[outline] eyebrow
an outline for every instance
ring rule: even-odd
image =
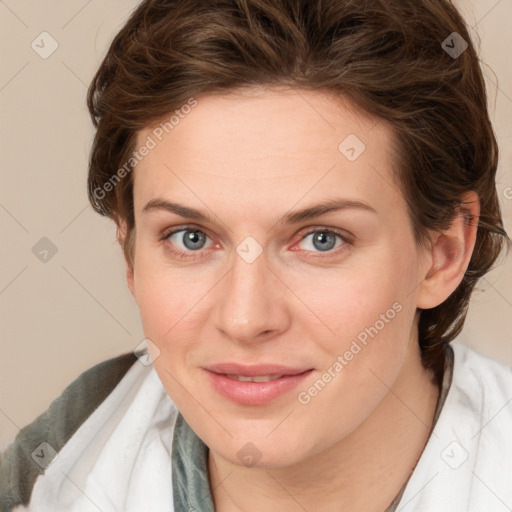
[[[342,198],[334,198],[291,213],[287,213],[276,219],[275,224],[295,224],[316,218],[316,217],[337,211],[351,209],[356,209],[377,214],[376,210],[366,203],[362,201]],[[213,223],[213,219],[207,212],[199,210],[177,203],[158,198],[153,198],[143,208],[143,213],[154,210],[164,210],[178,215],[182,217],[192,219],[200,222]]]

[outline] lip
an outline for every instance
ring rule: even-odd
[[[245,375],[250,376],[278,374],[283,376],[273,381],[265,382],[246,382],[234,380],[229,378],[224,374],[216,373],[204,368],[203,369],[212,387],[221,395],[230,400],[241,405],[258,406],[264,405],[293,390],[314,371],[313,369],[303,370],[302,373],[294,373],[282,374],[282,368],[276,372],[276,365],[271,366],[257,367],[252,367],[249,371],[248,367],[244,367],[245,372],[252,371],[253,375]],[[244,375],[243,373],[232,372],[233,367],[228,367],[229,374]],[[292,371],[289,367],[287,370]]]
[[[272,364],[244,365],[237,363],[226,362],[207,366],[204,367],[204,369],[217,374],[232,375],[236,375],[249,377],[271,375],[298,375],[313,368],[295,368],[287,366]]]

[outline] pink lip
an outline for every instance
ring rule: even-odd
[[[250,406],[264,405],[295,388],[308,376],[313,372],[313,369],[307,370],[299,374],[290,374],[286,375],[282,373],[282,369],[279,371],[275,371],[276,367],[264,366],[266,367],[255,367],[248,370],[246,366],[243,372],[232,372],[232,367],[229,368],[229,374],[240,375],[246,375],[244,372],[253,371],[251,376],[260,375],[276,375],[281,374],[283,376],[275,380],[267,382],[244,382],[231,379],[224,374],[220,374],[204,369],[207,376],[214,389],[220,394],[234,402],[244,405],[252,405]],[[253,368],[258,368],[257,373]]]

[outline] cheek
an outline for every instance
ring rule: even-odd
[[[136,262],[135,268],[134,281],[137,303],[144,328],[145,335],[162,349],[167,345],[166,340],[182,336],[184,330],[189,329],[191,325],[200,325],[200,322],[195,320],[200,310],[198,306],[209,290],[208,281],[197,272],[190,268],[172,268],[161,261],[148,261],[148,258],[140,257]]]
[[[143,268],[142,264],[136,280],[138,305],[145,336],[158,348],[158,355],[152,362],[168,394],[182,411],[188,411],[190,397],[183,387],[189,380],[189,360],[201,338],[200,330],[205,321],[198,318],[200,308],[197,307],[201,294],[200,283],[185,276],[177,270],[163,269],[154,265]]]
[[[311,328],[312,323],[303,322],[300,326],[303,332],[310,329],[306,337],[315,341],[314,350],[320,358],[319,375],[298,390],[303,393],[298,397],[304,421],[311,429],[315,428],[316,417],[328,417],[330,422],[339,426],[339,430],[327,433],[323,442],[335,442],[340,435],[347,435],[365,419],[385,397],[397,378],[405,362],[415,308],[405,300],[400,283],[389,278],[376,284],[367,277],[326,287],[324,297],[318,296],[316,308],[323,321],[334,333],[322,326],[322,330]],[[327,333],[319,336],[319,332]]]
[[[409,293],[413,287],[414,280],[406,262],[393,262],[395,255],[390,251],[386,254],[380,254],[380,258],[374,257],[332,270],[327,273],[296,276],[294,291],[309,308],[301,308],[303,328],[307,326],[306,316],[312,319],[308,322],[318,335],[338,341],[340,350],[348,342],[358,337],[362,340],[369,336],[368,331],[375,332],[375,326],[379,333],[397,331],[404,328],[403,315],[404,305],[413,298]]]
[[[308,339],[315,340],[316,348],[322,352],[322,370],[336,376],[329,391],[317,400],[317,407],[325,407],[326,414],[333,401],[342,400],[346,412],[350,411],[349,417],[358,418],[362,411],[372,409],[386,392],[386,385],[391,386],[399,373],[407,354],[415,312],[414,295],[410,293],[414,286],[414,258],[405,257],[392,248],[371,256],[366,261],[362,259],[349,268],[341,268],[326,278],[310,282],[299,279],[301,289],[297,292],[318,316],[314,317],[302,315],[301,328]]]

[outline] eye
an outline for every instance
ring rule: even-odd
[[[310,242],[304,245],[309,245],[309,247],[305,247],[305,251],[322,252],[328,252],[350,243],[345,236],[338,232],[330,229],[318,229],[311,230],[302,237],[300,243],[304,243],[310,237]],[[337,239],[340,241],[337,246],[336,243]]]
[[[179,228],[170,232],[165,235],[161,240],[169,240],[171,246],[170,251],[181,257],[195,257],[194,252],[198,252],[205,248],[205,242],[209,237],[203,231],[191,226]]]

